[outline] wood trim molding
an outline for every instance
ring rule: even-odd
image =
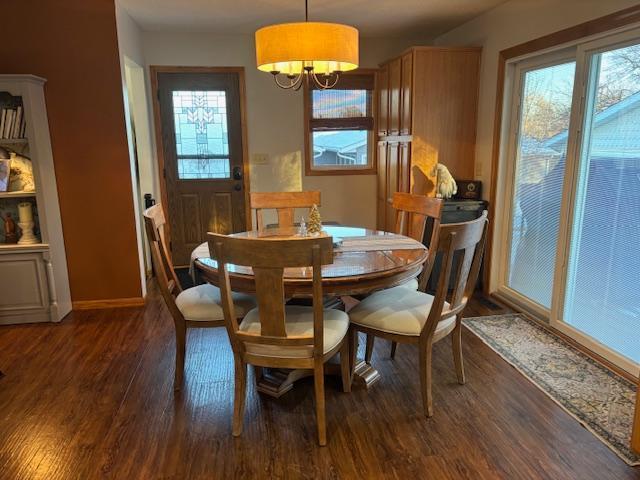
[[[377,94],[376,73],[379,69],[371,68],[360,68],[343,74],[343,75],[356,74],[370,74],[374,76],[374,85],[372,102],[373,126],[370,135],[368,154],[371,160],[369,168],[321,169],[312,169],[311,165],[310,144],[310,114],[311,106],[309,98],[310,94],[309,89],[305,83],[303,90],[303,117],[304,139],[304,176],[331,176],[354,175],[377,175],[377,169],[376,147],[377,143],[377,110],[376,106],[377,98]]]
[[[111,308],[134,307],[140,307],[144,306],[145,302],[143,297],[132,297],[130,298],[123,298],[99,300],[77,301],[72,301],[72,306],[73,310],[82,310],[105,309]]]
[[[420,46],[416,46],[408,47],[398,55],[397,55],[392,58],[382,62],[380,64],[381,67],[388,64],[396,59],[401,58],[405,55],[410,53],[424,51],[447,52],[481,52],[483,47],[475,46],[433,46],[424,45]]]
[[[634,419],[631,441],[631,448],[638,453],[640,453],[640,394],[636,394],[636,403]]]
[[[243,184],[245,196],[245,214],[247,230],[251,230],[252,226],[249,201],[250,185],[250,166],[248,146],[247,108],[246,95],[245,67],[204,67],[151,65],[149,68],[152,93],[153,115],[158,170],[162,205],[166,216],[168,212],[168,198],[165,178],[163,174],[165,165],[160,108],[160,103],[158,97],[158,74],[163,73],[238,73],[239,81],[240,113],[242,146],[243,176]],[[170,226],[167,222],[165,233],[169,242],[171,237]]]
[[[590,36],[599,34],[635,23],[640,22],[640,4],[620,11],[592,20],[568,28],[503,50],[499,52],[497,79],[491,166],[491,190],[489,208],[490,223],[486,254],[487,260],[485,265],[491,265],[493,261],[493,251],[495,226],[496,200],[496,190],[500,152],[505,73],[507,61],[514,58],[579,40]],[[490,268],[485,268],[483,276],[484,293],[489,294]]]

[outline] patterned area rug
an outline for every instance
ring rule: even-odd
[[[466,327],[524,375],[608,446],[629,465],[640,466],[640,456],[630,450],[630,440],[635,404],[636,386],[630,382],[607,369],[534,322],[516,314],[468,318],[463,321]]]

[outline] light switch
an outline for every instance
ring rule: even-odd
[[[475,179],[477,179],[481,178],[483,173],[482,168],[482,163],[476,160],[474,168],[474,173]]]
[[[252,155],[252,163],[255,165],[267,165],[269,162],[269,156],[270,155],[266,154],[257,153]]]

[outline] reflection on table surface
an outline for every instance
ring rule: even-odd
[[[396,235],[388,232],[373,230],[365,228],[344,226],[324,225],[322,236],[328,236],[344,238],[380,235],[387,235],[389,236]],[[233,234],[235,236],[253,238],[287,238],[298,236],[298,227],[280,228],[268,228],[260,230],[255,230]]]
[[[341,277],[349,277],[378,274],[424,262],[427,255],[426,249],[422,245],[414,250],[386,250],[355,252],[335,252],[333,264],[322,266],[322,278],[337,279]],[[370,236],[378,235],[385,236],[390,236],[395,234],[363,228],[336,226],[323,226],[324,234],[342,238]],[[270,228],[259,231],[252,231],[239,233],[233,235],[254,238],[290,238],[297,235],[297,228]],[[284,274],[286,279],[293,280],[311,280],[312,272],[311,268],[286,268]],[[196,268],[205,269],[217,269],[217,262],[210,258],[199,258],[196,263]],[[252,271],[250,267],[235,265],[228,265],[229,273],[252,276]]]

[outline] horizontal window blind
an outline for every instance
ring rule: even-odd
[[[574,219],[570,244],[569,266],[565,300],[564,321],[633,361],[640,364],[640,44],[595,54],[590,58],[591,83],[588,90]]]
[[[551,307],[554,271],[567,147],[567,132],[569,125],[575,69],[575,61],[527,71],[524,75],[519,115],[513,202],[512,207],[508,286],[526,297],[547,308]]]

